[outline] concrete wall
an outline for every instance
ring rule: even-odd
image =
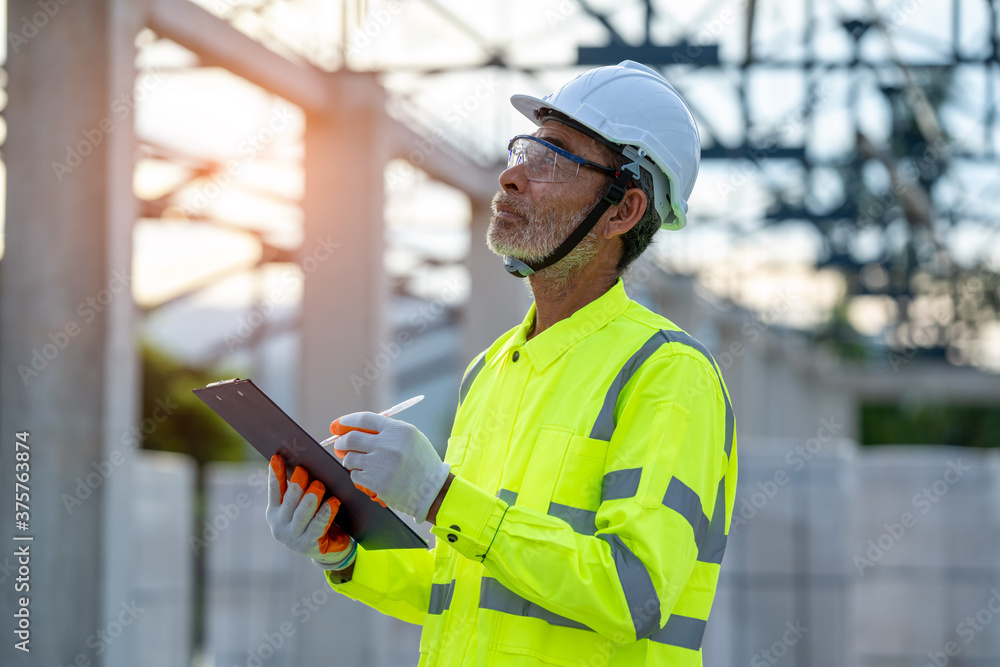
[[[860,493],[851,516],[851,589],[849,634],[857,666],[899,666],[930,663],[935,664],[1000,665],[1000,454],[957,448],[911,448],[893,447],[876,449],[857,461],[854,472]]]
[[[705,641],[705,667],[778,664],[819,666],[896,667],[936,664],[990,665],[1000,662],[1000,452],[941,447],[890,447],[858,449],[850,440],[747,439],[741,443],[740,477],[737,502],[718,595]]]

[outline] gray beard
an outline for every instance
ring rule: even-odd
[[[600,192],[593,202],[582,210],[574,213],[567,213],[544,220],[538,219],[542,214],[535,210],[526,211],[509,199],[505,202],[516,208],[516,213],[526,220],[527,229],[531,231],[530,237],[522,232],[515,240],[498,238],[502,232],[495,217],[491,220],[486,240],[491,251],[500,256],[510,256],[525,262],[536,262],[551,254],[588,215],[599,198]],[[557,300],[565,296],[579,274],[598,254],[599,242],[596,230],[592,229],[568,254],[559,261],[522,280],[534,299],[543,295],[548,298]],[[504,199],[502,190],[494,198],[492,204],[495,215],[498,201]]]

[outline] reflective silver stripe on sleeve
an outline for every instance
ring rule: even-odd
[[[707,534],[699,549],[697,560],[700,562],[712,564],[721,564],[727,543],[727,536],[724,534]]]
[[[586,510],[554,502],[550,502],[547,515],[566,521],[575,532],[585,535],[593,535],[596,530],[596,511]],[[500,489],[497,495],[499,499],[511,506],[515,505],[518,494],[506,489]]]
[[[632,497],[637,493],[642,470],[641,468],[633,468],[629,469],[619,470],[609,472],[605,474],[602,480],[602,492],[601,496],[602,502],[609,500],[628,498]]]
[[[644,343],[642,347],[627,360],[612,382],[590,436],[593,439],[610,441],[615,428],[615,422],[614,413],[619,396],[623,388],[642,365],[659,347],[667,341],[662,331],[658,331]]]
[[[485,365],[485,356],[486,352],[484,351],[477,358],[474,364],[466,373],[463,377],[460,387],[459,404],[463,403],[470,388],[476,377]]]
[[[725,484],[726,480],[724,476],[719,482],[715,506],[709,529],[709,533],[725,533],[725,513],[726,489]]]
[[[697,651],[701,648],[702,640],[706,625],[706,621],[699,619],[672,614],[669,618],[664,628],[658,630],[648,637],[653,641],[664,644],[676,646]]]
[[[503,501],[510,506],[515,504],[517,497],[517,493],[510,491],[506,489],[500,489],[499,493],[497,494],[499,499]]]
[[[548,515],[549,515],[567,522],[572,528],[576,532],[583,535],[593,535],[596,531],[596,511],[591,511],[578,508],[553,502],[549,502]]]
[[[703,511],[702,503],[697,493],[677,478],[672,478],[663,499],[663,504],[683,516],[692,527],[694,540],[699,549],[698,560],[707,563],[720,563],[727,543],[725,532],[725,479],[721,481],[711,524]],[[602,501],[630,498],[637,493],[642,471],[641,467],[608,472],[602,480]],[[555,515],[550,506],[549,513]],[[571,511],[582,512],[571,507]]]
[[[495,579],[484,577],[481,581],[479,607],[512,615],[540,619],[552,625],[590,631],[594,631],[584,624],[554,613],[536,604],[529,601],[508,589]],[[696,650],[700,649],[706,623],[702,620],[673,614],[668,619],[666,626],[662,630],[658,628],[659,613],[657,600],[657,624],[653,626],[654,631],[648,638],[655,642]]]
[[[727,537],[724,532],[724,523],[719,521],[719,516],[725,516],[725,494],[724,479],[720,484],[720,492],[721,496],[717,496],[714,514],[711,524],[704,512],[700,498],[692,489],[676,478],[672,478],[663,500],[663,504],[683,516],[692,527],[695,543],[698,548],[697,561],[707,563],[720,564],[727,544]]]
[[[700,547],[698,557],[699,562],[721,564],[727,543],[725,520],[726,510],[725,477],[719,483],[713,516],[710,523],[704,543]]]
[[[703,511],[701,501],[697,493],[677,478],[673,477],[670,481],[662,503],[685,518],[692,527],[695,543],[700,547],[703,543],[709,527],[709,522]]]
[[[428,613],[431,614],[441,614],[450,607],[455,584],[455,579],[446,584],[432,584]]]
[[[618,535],[610,533],[596,536],[610,544],[617,572],[633,622],[637,639],[647,637],[659,630],[660,618],[660,602],[650,576],[641,560],[631,552]]]
[[[480,608],[487,609],[524,617],[529,617],[543,620],[550,624],[559,626],[587,630],[591,629],[585,625],[554,613],[520,596],[507,588],[495,579],[484,577],[481,581],[480,599],[479,604]]]

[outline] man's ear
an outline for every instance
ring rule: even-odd
[[[603,236],[609,238],[626,233],[642,218],[646,210],[647,199],[643,190],[639,188],[630,188],[626,192],[621,202],[611,209],[611,215],[604,227]]]

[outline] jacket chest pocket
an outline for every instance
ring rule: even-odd
[[[543,427],[538,436],[526,467],[516,502],[518,506],[529,507],[567,521],[577,533],[592,535],[595,531],[596,512],[600,502],[604,463],[608,442],[574,435],[573,429],[561,427]]]
[[[573,435],[573,430],[565,427],[546,426],[541,429],[530,454],[524,473],[517,498],[517,505],[547,512],[550,501]]]

